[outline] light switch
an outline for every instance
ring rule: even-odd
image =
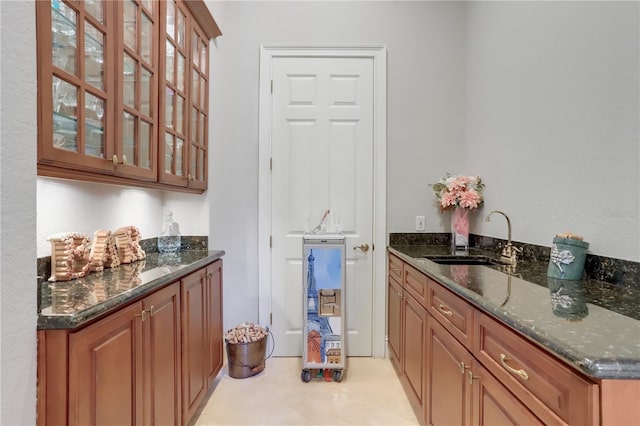
[[[425,216],[416,216],[416,231],[424,231],[425,229]]]

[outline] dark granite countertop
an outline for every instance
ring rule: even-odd
[[[75,329],[101,316],[191,273],[222,257],[226,252],[219,250],[191,250],[172,255],[149,253],[145,259],[129,264],[122,264],[117,267],[90,274],[84,278],[68,281],[50,282],[46,281],[39,283],[38,294],[38,317],[37,326],[38,330],[51,329]]]
[[[638,289],[591,280],[574,281],[553,279],[546,276],[548,262],[536,261],[518,263],[516,270],[510,273],[498,266],[462,265],[440,265],[424,257],[450,256],[450,246],[438,245],[392,245],[388,250],[462,297],[483,311],[492,315],[550,351],[566,362],[589,376],[599,379],[640,379],[640,293]],[[468,255],[494,257],[495,253],[472,249]]]

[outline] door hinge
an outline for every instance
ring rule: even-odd
[[[272,170],[272,165],[273,161],[272,160],[272,156],[269,161],[269,168],[271,172]]]
[[[273,93],[273,80],[271,80],[270,83],[270,89],[272,95]]]
[[[273,321],[273,315],[271,312],[270,315],[269,324],[272,325]]]
[[[269,239],[269,245],[271,249],[272,247],[272,236],[270,236]]]

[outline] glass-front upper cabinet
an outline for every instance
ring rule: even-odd
[[[187,167],[187,156],[189,147],[187,143],[188,123],[185,119],[187,112],[187,98],[189,86],[188,75],[188,62],[189,56],[187,8],[183,4],[170,0],[161,3],[166,9],[163,35],[160,40],[164,45],[164,73],[162,77],[164,82],[160,96],[162,132],[160,139],[160,181],[181,186],[188,186],[190,177]]]
[[[82,2],[62,0],[36,1],[37,27],[51,29],[38,31],[38,77],[40,105],[39,122],[39,141],[38,160],[43,165],[72,164],[83,170],[110,170],[112,149],[108,143],[113,125],[113,86],[105,77],[110,71],[107,58],[113,50],[114,34],[112,14],[103,0],[89,0]]]
[[[190,69],[192,78],[191,84],[191,114],[189,166],[190,176],[190,186],[203,189],[207,187],[207,168],[208,112],[208,69],[209,57],[208,40],[199,26],[194,22],[192,26],[191,41],[192,48],[191,55],[191,65]]]
[[[221,34],[204,0],[37,0],[36,5],[38,68],[38,175],[194,192],[201,192],[207,188],[207,138],[209,66],[209,40]]]
[[[116,128],[114,162],[118,174],[153,181],[157,180],[157,145],[158,123],[157,78],[159,63],[158,56],[159,2],[151,0],[122,0],[117,2],[116,13],[119,25],[117,60]]]

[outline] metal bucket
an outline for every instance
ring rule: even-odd
[[[245,378],[253,376],[261,372],[265,369],[267,339],[266,336],[261,339],[254,342],[244,343],[231,343],[227,342],[226,346],[229,376],[233,378]]]

